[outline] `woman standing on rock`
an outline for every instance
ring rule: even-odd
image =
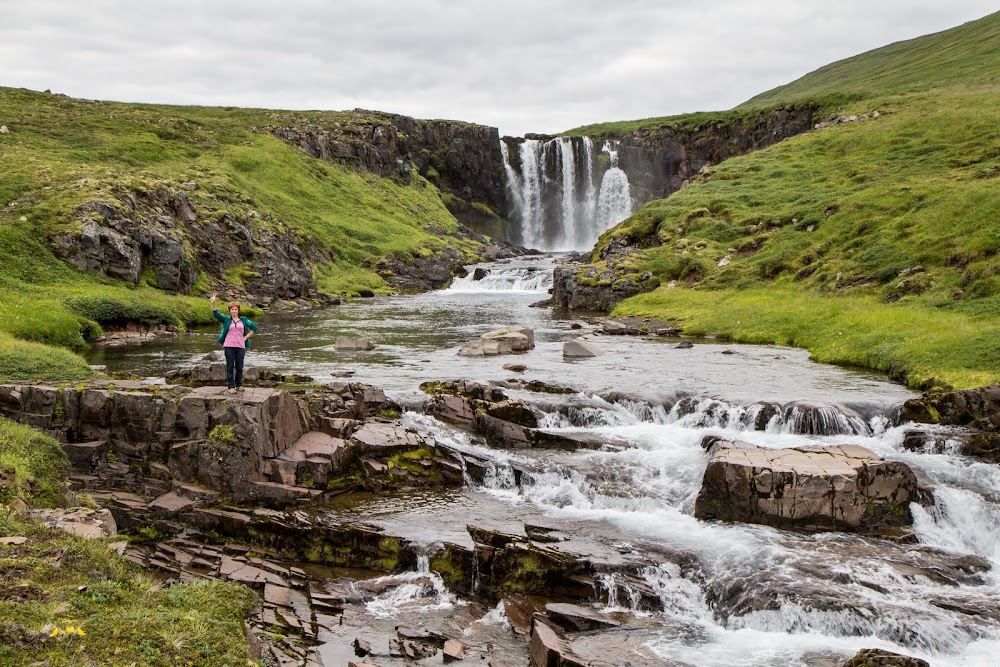
[[[229,317],[222,315],[216,308],[217,293],[212,293],[210,298],[212,307],[213,317],[222,324],[222,329],[217,341],[223,345],[226,361],[226,372],[228,392],[232,394],[243,390],[244,361],[246,349],[250,347],[249,339],[257,330],[257,326],[249,319],[240,315],[240,302],[233,301],[228,303]]]

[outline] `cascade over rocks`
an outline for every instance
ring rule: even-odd
[[[433,396],[425,407],[425,412],[441,420],[469,430],[483,436],[489,445],[501,448],[548,448],[572,450],[583,449],[598,449],[606,443],[603,439],[579,435],[567,435],[548,432],[537,428],[538,416],[534,410],[524,402],[510,399],[498,388],[467,381],[456,380],[446,382],[421,384],[421,389]]]
[[[773,450],[764,449],[739,441],[729,441],[710,436],[701,443],[709,452],[709,460],[695,505],[695,516],[699,518],[756,523],[782,528],[812,531],[838,530],[888,536],[901,534],[912,522],[909,502],[930,502],[929,492],[922,488],[915,473],[903,463],[887,461],[857,445],[810,446]]]

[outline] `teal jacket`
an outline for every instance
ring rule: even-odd
[[[213,317],[218,321],[222,323],[222,330],[218,338],[218,343],[223,344],[227,335],[232,322],[232,317],[222,315],[217,309],[213,309]],[[245,330],[256,332],[258,327],[250,320],[244,316],[239,316],[242,322]],[[245,344],[248,350],[251,346],[250,340],[246,340]]]

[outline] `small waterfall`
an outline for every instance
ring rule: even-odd
[[[513,267],[501,269],[497,268],[486,270],[484,275],[476,271],[476,267],[471,267],[470,273],[464,278],[455,278],[447,290],[455,292],[495,292],[499,291],[545,293],[552,287],[552,279],[553,275],[551,271],[529,268]]]
[[[510,206],[509,216],[517,223],[517,241],[526,246],[548,251],[590,249],[602,232],[628,217],[633,209],[627,174],[619,167],[617,143],[605,143],[600,151],[608,155],[609,167],[605,168],[595,158],[594,142],[588,137],[559,137],[547,141],[528,139],[519,142],[516,159],[506,141],[500,140]]]
[[[597,218],[596,222],[598,234],[602,233],[627,218],[632,212],[632,203],[627,175],[619,166],[618,159],[617,143],[613,144],[606,143],[602,150],[609,154],[611,166],[605,173],[602,180],[597,206]]]

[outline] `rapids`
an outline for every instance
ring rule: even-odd
[[[464,490],[375,499],[350,508],[329,508],[330,517],[359,518],[430,549],[443,542],[471,546],[467,523],[520,533],[525,523],[552,527],[599,552],[640,555],[651,562],[639,581],[603,579],[607,609],[642,617],[649,626],[636,650],[649,658],[701,666],[837,665],[863,647],[881,647],[928,660],[935,667],[988,667],[1000,651],[1000,468],[940,449],[913,452],[902,447],[905,425],[895,425],[895,408],[912,393],[875,375],[812,363],[804,350],[698,341],[692,349],[675,349],[676,339],[594,335],[595,327],[583,320],[563,320],[531,304],[547,297],[553,258],[536,256],[487,265],[485,278],[456,280],[450,289],[416,296],[356,300],[339,307],[265,319],[247,363],[308,374],[323,383],[348,370],[356,380],[381,386],[405,407],[403,424],[490,468],[482,484],[468,478]],[[707,460],[700,443],[707,434],[735,438],[768,448],[853,443],[914,468],[934,482],[936,501],[932,507],[914,506],[916,545],[836,533],[805,535],[760,526],[697,521],[691,514]],[[419,382],[458,378],[501,382],[515,375],[502,367],[511,360],[528,366],[524,377],[575,389],[563,395],[506,390],[540,410],[546,430],[598,434],[611,444],[598,451],[497,450],[422,413]],[[369,618],[355,621],[378,625],[453,611],[462,605],[422,563],[421,571],[397,576],[407,580],[368,603]],[[205,330],[166,344],[98,352],[92,362],[149,376],[192,362],[214,347],[214,332]],[[468,359],[455,354],[465,340],[514,323],[534,327],[537,347],[523,356]],[[562,360],[561,343],[584,334],[606,351],[603,357],[570,363]],[[372,352],[346,355],[331,347],[336,335],[364,335],[379,346]],[[495,610],[475,626],[495,643],[506,631],[502,610]],[[330,643],[328,665],[339,665],[343,653]]]

